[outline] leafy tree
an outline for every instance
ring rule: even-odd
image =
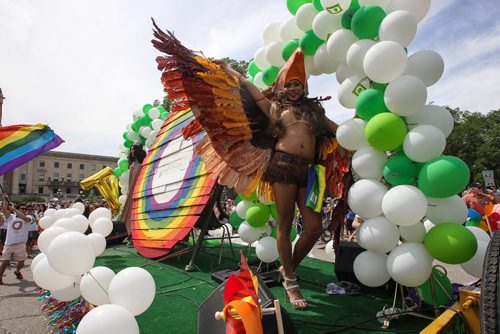
[[[482,175],[482,170],[493,170],[495,177],[495,183],[497,187],[500,186],[500,151],[498,147],[500,143],[500,110],[494,110],[486,114],[475,112],[463,111],[458,108],[454,109],[447,107],[454,119],[455,123],[453,131],[447,139],[447,146],[444,154],[456,156],[464,160],[471,170],[471,182],[479,182],[484,184],[484,179]]]
[[[249,63],[249,61],[241,60],[236,60],[228,57],[225,57],[218,60],[221,61],[229,65],[236,71],[244,75],[246,74]],[[215,59],[211,58],[209,59],[213,60]]]

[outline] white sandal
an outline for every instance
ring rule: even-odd
[[[294,289],[298,289],[300,292],[300,288],[297,283],[297,279],[295,278],[289,278],[285,276],[283,276],[284,281],[282,282],[284,289],[285,287],[285,292],[286,300],[290,301],[290,302],[294,307],[294,308],[299,310],[307,308],[308,306],[307,300],[303,298],[295,299],[292,300],[287,292]],[[291,283],[289,282],[295,282],[295,284],[290,285]],[[299,305],[303,303],[303,306]]]

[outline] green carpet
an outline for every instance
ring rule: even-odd
[[[152,261],[137,254],[134,248],[127,248],[124,244],[107,249],[97,260],[95,266],[106,266],[117,272],[124,268],[132,266],[141,266],[152,263],[144,267],[154,276],[157,289],[157,295],[151,307],[144,313],[136,317],[142,333],[197,333],[198,308],[219,284],[212,280],[210,274],[215,271],[238,268],[239,250],[244,248],[235,245],[235,259],[233,259],[229,248],[224,246],[222,263],[218,264],[219,248],[203,248],[196,263],[199,271],[187,273],[184,269],[191,257],[191,252],[162,262],[151,263]],[[357,296],[328,295],[325,291],[326,284],[336,281],[333,264],[315,259],[305,258],[298,270],[302,291],[310,306],[306,311],[298,311],[285,301],[284,289],[279,286],[271,288],[272,292],[289,314],[293,321],[298,333],[417,333],[431,321],[415,317],[403,316],[391,322],[389,330],[381,330],[381,325],[375,318],[377,312],[381,311],[385,305],[392,305],[393,292],[387,292],[380,290],[372,290],[364,291]],[[253,249],[249,260],[256,259]]]

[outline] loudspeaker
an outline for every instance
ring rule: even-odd
[[[356,257],[365,250],[361,247],[355,242],[350,242],[342,240],[340,242],[339,252],[336,257],[334,269],[336,276],[339,281],[348,281],[360,284],[354,274],[353,267],[353,263]]]
[[[214,316],[216,311],[222,311],[224,306],[223,297],[223,293],[226,282],[223,283],[211,293],[211,294],[198,309],[198,334],[225,334],[226,330],[226,325],[224,321],[216,320]],[[273,301],[276,299],[266,285],[258,275],[259,287],[258,296],[260,304],[264,308],[273,306]],[[264,315],[262,318],[263,332],[266,334],[271,334],[278,333],[275,314],[274,313],[269,315]],[[285,309],[281,306],[282,319],[285,333],[296,334],[296,331],[291,320],[291,319]]]

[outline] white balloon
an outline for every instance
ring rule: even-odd
[[[285,60],[284,60],[282,55],[282,51],[284,44],[284,42],[280,41],[274,41],[276,42],[271,42],[266,48],[266,58],[271,65],[279,67],[283,66],[285,64]]]
[[[382,216],[381,216],[368,219],[361,224],[359,231],[359,239],[362,243],[364,248],[371,251],[384,254],[390,251],[398,244],[400,237],[399,231],[396,225],[395,225]]]
[[[144,114],[142,110],[143,109],[141,109],[134,111],[132,114],[132,115],[134,119],[135,120],[141,118]]]
[[[463,269],[469,274],[478,278],[482,278],[484,258],[485,258],[488,245],[488,242],[484,241],[480,241],[478,240],[476,253],[474,255],[471,259],[465,262],[460,264]]]
[[[38,247],[42,253],[47,254],[50,243],[58,236],[68,231],[64,228],[60,226],[52,226],[41,232],[38,238],[37,243]]]
[[[370,287],[377,287],[382,285],[388,282],[390,278],[389,272],[387,270],[386,263],[387,259],[387,255],[370,251],[365,251],[357,256],[353,263],[353,270],[356,277],[363,285]]]
[[[119,197],[119,201],[121,205],[124,205],[126,201],[127,197],[127,195],[120,195]]]
[[[90,238],[94,246],[96,256],[98,256],[103,253],[106,247],[106,241],[105,237],[101,234],[97,233],[92,233],[88,234],[88,236],[89,240]]]
[[[163,120],[159,119],[153,119],[151,123],[151,127],[154,131],[158,132],[161,128],[164,122]],[[152,130],[149,134],[150,137],[153,132]]]
[[[139,315],[146,311],[153,302],[156,292],[155,282],[151,274],[144,269],[137,267],[129,267],[117,273],[110,283],[108,292],[110,303],[122,306],[131,312],[135,316]]]
[[[357,96],[370,87],[370,83],[368,79],[359,75],[353,75],[341,83],[337,93],[338,97],[339,103],[346,108],[353,109],[355,108],[355,103]]]
[[[254,206],[254,203],[249,201],[241,200],[236,206],[236,212],[238,216],[242,219],[246,219],[246,213],[248,209]]]
[[[341,18],[343,17],[340,15],[332,15],[326,11],[320,11],[315,17],[312,23],[312,29],[315,35],[319,38],[326,41],[331,34],[340,29],[342,29]]]
[[[147,140],[148,140],[152,143],[154,143],[154,141],[156,137],[159,130],[152,130]],[[157,127],[157,126],[158,125],[154,126]]]
[[[254,76],[254,85],[261,90],[264,90],[268,88],[268,87],[264,82],[262,77],[263,75],[263,71],[259,72]]]
[[[336,255],[335,257],[335,252],[333,246],[333,239],[326,244],[325,248],[325,252],[328,257],[332,260],[335,261]]]
[[[321,0],[321,4],[322,6],[328,13],[341,16],[349,7],[351,3],[351,0]]]
[[[365,133],[366,121],[359,118],[354,118],[346,121],[339,125],[337,130],[336,135],[338,141],[341,146],[348,150],[357,150],[361,148],[369,145],[364,133]]]
[[[408,185],[399,185],[390,189],[385,195],[382,202],[382,209],[387,219],[396,225],[409,226],[417,223],[425,216],[427,209],[427,199],[420,189],[416,187]]]
[[[38,223],[41,228],[45,230],[52,226],[54,223],[55,222],[53,218],[49,216],[45,216],[41,218],[40,219]]]
[[[446,137],[440,129],[432,125],[421,125],[410,130],[405,137],[403,144],[403,149],[406,155],[412,160],[418,162],[427,162],[441,155],[444,151],[446,144]]]
[[[296,21],[297,25],[301,30],[305,32],[306,31],[311,30],[312,24],[314,19],[319,12],[316,9],[312,3],[306,3],[299,7],[299,8],[296,13]]]
[[[348,78],[354,75],[356,73],[354,73],[350,70],[345,62],[343,62],[339,64],[336,70],[336,78],[338,83],[340,84]]]
[[[330,74],[335,72],[337,68],[340,63],[331,57],[328,53],[326,49],[326,45],[322,44],[317,50],[314,56],[314,64],[316,69],[320,72],[326,74]]]
[[[426,231],[424,224],[420,222],[416,222],[418,223],[408,226],[399,226],[399,231],[402,239],[403,239],[407,242],[419,243],[423,243],[424,239],[425,239]]]
[[[95,249],[91,240],[85,235],[79,232],[69,231],[58,236],[50,243],[47,254],[48,261],[53,269],[63,274],[75,276],[84,274],[94,265],[95,259]]]
[[[280,27],[280,32],[279,34],[282,41],[286,41],[296,39],[300,39],[303,34],[303,31],[298,28],[296,22],[296,18],[297,17],[293,16],[283,22]]]
[[[132,141],[134,142],[140,140],[140,138],[139,134],[138,134],[134,132],[127,132],[127,138]]]
[[[407,116],[412,115],[423,110],[427,99],[427,90],[422,80],[414,76],[405,74],[390,83],[385,90],[384,101],[388,109],[395,114],[402,116]]]
[[[265,237],[260,239],[257,243],[255,247],[256,256],[263,262],[268,263],[273,262],[277,260],[279,256],[278,252],[276,239],[270,236]]]
[[[80,214],[83,214],[85,210],[85,205],[83,203],[79,202],[74,202],[76,203],[73,203],[71,207],[76,209],[79,210]]]
[[[281,23],[279,22],[269,22],[264,29],[263,34],[263,45],[267,45],[275,41],[279,41],[281,40],[280,33]]]
[[[419,22],[425,17],[428,12],[430,8],[430,0],[391,0],[387,5],[386,12],[391,13],[398,10],[404,10],[408,11],[413,14],[418,22]]]
[[[34,257],[30,265],[31,271],[33,272],[35,268],[39,261],[47,257],[46,256],[44,253],[39,253],[38,255]]]
[[[258,68],[263,69],[265,69],[271,65],[267,59],[266,54],[266,47],[260,47],[256,52],[254,57],[254,61]]]
[[[60,210],[56,210],[54,214],[51,216],[54,220],[55,221],[59,220],[60,219],[65,217],[65,214],[66,210],[64,209],[58,209]]]
[[[349,206],[353,212],[364,218],[369,218],[378,216],[382,214],[382,200],[388,189],[381,183],[375,180],[367,179],[361,179],[353,184],[349,190],[348,195],[348,200]]]
[[[403,47],[399,44],[393,41],[380,41],[371,47],[366,53],[363,64],[364,71],[371,80],[380,83],[388,83],[400,77],[404,72],[407,62],[407,56]]]
[[[382,177],[383,173],[383,169],[387,159],[385,152],[380,151],[376,149],[371,146],[367,146],[361,148],[355,152],[352,158],[352,168],[355,173],[361,178],[365,178],[378,180]]]
[[[92,227],[93,224],[96,219],[102,217],[106,217],[110,219],[112,219],[111,212],[109,209],[103,207],[99,207],[91,212],[88,218],[90,226]]]
[[[98,266],[91,269],[82,278],[80,284],[80,288],[83,298],[93,305],[101,305],[110,303],[108,294],[109,286],[115,274],[111,269],[102,266]]]
[[[76,276],[73,283],[69,286],[65,288],[58,290],[53,290],[49,292],[51,292],[51,296],[60,301],[71,301],[80,296],[81,296],[80,287],[79,282],[80,284],[81,276]]]
[[[488,233],[482,229],[478,227],[472,226],[466,226],[466,228],[472,232],[476,238],[478,242],[484,242],[489,243],[491,239]]]
[[[131,334],[140,334],[139,327],[135,318],[129,311],[120,305],[108,304],[99,306],[89,311],[81,320],[77,328],[76,334],[106,334],[110,333]]]
[[[74,276],[66,275],[60,273],[52,268],[49,263],[47,257],[39,260],[33,271],[33,277],[36,284],[42,288],[48,290],[60,290],[65,288],[73,284],[74,280]]]
[[[438,127],[444,134],[447,138],[452,131],[454,124],[454,120],[450,112],[446,109],[440,106],[434,105],[425,105],[423,110],[407,117],[406,121],[407,125],[410,130],[420,125],[432,125]]]
[[[389,273],[394,280],[402,285],[410,287],[415,287],[421,285],[429,278],[432,271],[432,264],[433,258],[427,251],[422,243],[403,243],[392,250],[387,259],[387,269]]]
[[[250,244],[258,240],[263,237],[270,236],[272,231],[271,227],[267,224],[260,228],[255,228],[250,225],[245,221],[239,226],[238,231],[239,237],[241,240]]]
[[[159,118],[160,114],[160,110],[158,108],[154,107],[149,110],[148,115],[152,120]]]
[[[351,71],[357,74],[365,76],[363,65],[364,59],[368,50],[377,43],[372,40],[365,39],[361,39],[352,44],[349,48],[346,55],[346,61],[347,65]]]
[[[388,40],[393,41],[399,44],[404,47],[408,46],[416,35],[417,27],[417,23],[416,19],[410,12],[402,10],[398,10],[391,13],[386,16],[381,23],[379,30],[379,37],[381,41]]]
[[[306,74],[308,77],[312,75],[316,76],[322,74],[322,72],[317,69],[314,62],[314,56],[305,56],[304,59],[304,63]]]
[[[139,131],[142,137],[144,138],[148,138],[152,130],[152,128],[148,126],[144,126],[142,127],[141,127]]]
[[[345,61],[347,52],[351,45],[359,39],[351,32],[353,31],[346,29],[339,29],[332,34],[328,39],[327,43],[327,50],[330,55],[335,59],[339,61]]]
[[[80,210],[75,208],[67,208],[65,212],[65,216],[66,218],[70,218],[74,216],[79,215],[81,214]]]
[[[110,218],[105,217],[101,217],[97,219],[96,219],[92,225],[92,232],[101,234],[101,235],[105,237],[109,235],[112,232],[113,228],[113,223]]]
[[[44,213],[44,217],[53,217],[56,212],[56,210],[52,208],[47,209]]]
[[[84,216],[80,214],[75,216],[74,215],[71,219],[73,222],[73,226],[75,227],[75,231],[82,233],[85,233],[87,230],[89,226],[88,219]]]
[[[433,223],[428,219],[424,220],[424,224],[423,222],[425,229],[427,234],[433,227],[437,226]]]
[[[362,7],[368,5],[375,5],[381,7],[385,9],[389,2],[389,0],[359,0],[359,4],[361,8]]]
[[[444,198],[437,198],[427,197],[428,206],[426,216],[433,224],[450,223],[463,224],[467,218],[468,214],[468,209],[465,202],[462,198],[456,195],[450,197]]]
[[[72,231],[79,232],[80,227],[74,222],[72,218],[62,218],[60,219],[59,219],[51,226],[56,227],[61,227],[68,231]]]
[[[420,51],[413,54],[408,58],[408,62],[405,74],[413,75],[420,78],[424,83],[427,87],[431,86],[437,82],[441,77],[444,71],[444,62],[441,56],[437,52],[430,50],[426,50],[424,51]]]

